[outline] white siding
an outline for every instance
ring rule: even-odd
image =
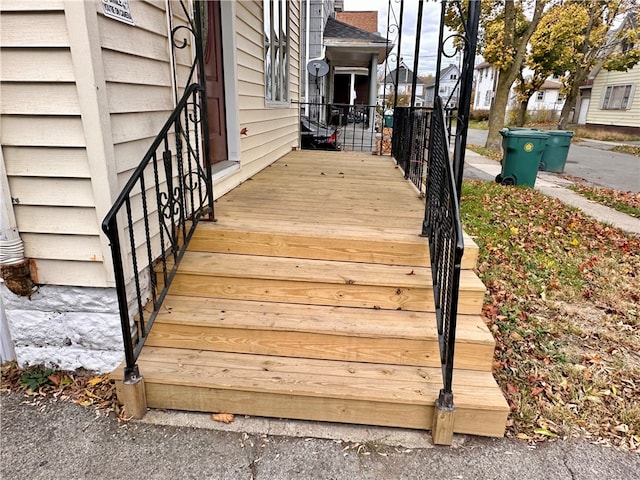
[[[298,144],[298,110],[295,102],[299,101],[300,61],[300,13],[299,2],[290,2],[290,40],[289,95],[292,102],[285,106],[268,106],[265,101],[264,48],[263,31],[263,8],[261,0],[239,1],[235,5],[236,19],[236,33],[234,38],[237,58],[237,88],[239,125],[228,125],[228,129],[247,130],[247,135],[241,136],[241,169],[218,183],[215,189],[218,196],[225,193],[287,153]]]
[[[586,122],[592,124],[633,127],[640,128],[640,66],[636,65],[634,68],[626,72],[619,72],[609,71],[602,69],[594,79]],[[633,97],[630,108],[625,110],[608,110],[602,109],[603,97],[605,89],[608,85],[627,85],[629,84],[633,85],[632,90]]]
[[[0,103],[1,124],[0,137],[19,230],[25,245],[25,255],[35,260],[36,280],[41,283],[92,285],[106,285],[103,254],[92,186],[69,34],[64,1],[28,1],[1,2],[0,27],[1,64],[0,77],[2,92]]]

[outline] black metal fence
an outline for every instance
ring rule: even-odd
[[[425,193],[428,166],[427,160],[432,112],[433,109],[424,107],[396,107],[394,111],[392,145],[391,152],[399,165],[403,170],[406,178],[411,180],[421,193]]]
[[[441,99],[436,98],[431,120],[428,154],[428,171],[426,191],[426,203],[423,233],[429,238],[430,256],[443,379],[443,386],[438,401],[441,407],[453,409],[452,383],[458,299],[461,263],[464,250],[458,196],[452,163],[450,157],[445,114]]]
[[[198,84],[192,84],[188,88],[103,221],[102,228],[110,241],[125,350],[125,379],[139,376],[136,361],[170,285],[182,256],[199,220],[213,217],[213,199],[210,167],[205,167],[203,150],[206,139],[201,138],[203,115],[204,89]],[[125,228],[119,228],[119,220]]]
[[[381,134],[384,120],[380,112],[380,108],[374,105],[354,105],[331,103],[300,103],[300,149],[317,149],[368,152],[375,152],[378,145],[377,139],[379,139]],[[328,141],[335,134],[335,141]]]

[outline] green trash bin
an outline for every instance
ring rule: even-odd
[[[393,127],[393,115],[384,114],[384,127],[391,128]]]
[[[548,172],[559,173],[563,173],[565,166],[571,142],[574,132],[561,130],[544,131],[549,134],[540,165],[540,170]]]
[[[539,131],[529,130],[512,130],[504,129],[499,132],[503,138],[502,145],[504,153],[501,173],[496,176],[496,182],[505,185],[526,185],[533,188],[535,183],[541,159],[545,149],[546,142],[549,137],[547,133]]]

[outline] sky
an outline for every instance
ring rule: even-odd
[[[438,35],[441,10],[441,2],[425,0],[422,23],[418,72],[420,75],[435,74],[437,55]],[[401,47],[402,51],[401,56],[403,61],[409,68],[413,69],[418,7],[418,0],[405,0],[404,7],[403,29]],[[386,38],[387,24],[387,15],[389,4],[389,0],[344,0],[345,11],[372,10],[378,10],[378,23],[379,33]],[[400,5],[399,0],[391,0],[392,6],[395,16],[399,21]],[[458,58],[450,59],[443,59],[443,68],[447,66],[449,62],[458,64]],[[397,31],[394,30],[388,37],[397,44]],[[448,51],[452,52],[453,48],[449,46]],[[395,68],[395,61],[391,69]]]

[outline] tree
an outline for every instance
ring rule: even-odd
[[[523,75],[523,70],[521,69],[519,73],[515,89],[518,103],[516,118],[516,126],[521,127],[524,125],[528,104],[532,95],[541,88],[548,75],[546,72],[540,71],[534,71],[533,75],[526,78]]]
[[[523,67],[519,72],[515,90],[517,94],[518,106],[516,126],[523,126],[526,112],[531,96],[541,88],[547,78],[552,75],[560,77],[573,65],[573,57],[574,51],[572,47],[571,37],[575,35],[576,27],[576,19],[572,14],[566,15],[559,15],[563,10],[562,5],[554,5],[543,16],[537,28],[531,37],[527,54],[522,66],[531,69],[533,73],[525,78],[523,74]]]
[[[568,0],[564,4],[553,7],[550,11],[544,34],[551,42],[563,41],[571,50],[567,55],[566,69],[563,78],[565,100],[558,125],[558,129],[564,129],[569,120],[571,111],[575,108],[580,88],[594,68],[601,65],[610,70],[626,71],[640,61],[640,47],[637,43],[639,35],[635,18],[634,0]],[[623,26],[614,32],[612,27],[621,14],[626,16]],[[632,26],[624,25],[631,21]]]
[[[493,65],[498,71],[498,80],[494,97],[494,102],[489,118],[489,128],[486,147],[495,150],[500,148],[501,142],[499,131],[504,125],[506,110],[510,89],[520,72],[527,50],[527,45],[541,18],[545,7],[550,0],[492,0],[482,2],[480,23],[481,33],[479,40],[479,51],[486,61]],[[447,15],[447,25],[457,31],[462,32],[461,16],[454,6],[450,6]]]

